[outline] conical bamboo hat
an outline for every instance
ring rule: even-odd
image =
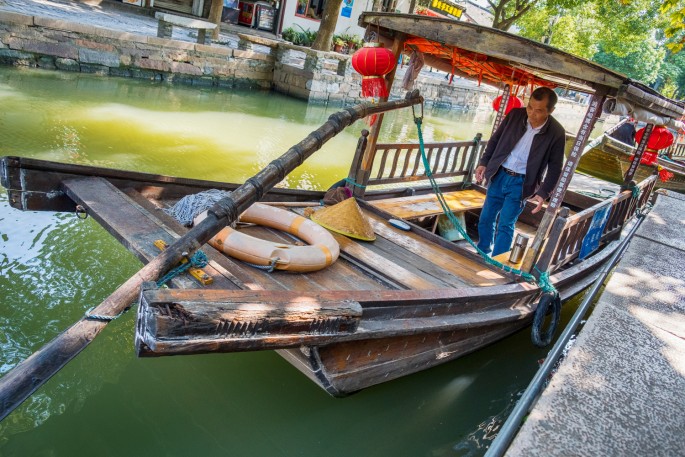
[[[317,211],[310,216],[311,220],[332,231],[354,238],[366,241],[372,241],[376,239],[375,233],[369,222],[362,212],[355,198],[349,198],[334,205]]]

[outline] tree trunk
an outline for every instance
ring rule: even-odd
[[[327,0],[324,9],[319,29],[315,40],[312,45],[312,49],[323,51],[330,51],[331,43],[337,22],[342,0]]]
[[[220,31],[220,27],[221,19],[223,8],[223,0],[212,0],[209,15],[209,21],[217,24],[217,27],[213,30],[212,35],[212,40],[218,40]]]

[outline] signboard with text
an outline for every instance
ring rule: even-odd
[[[431,0],[428,9],[449,17],[456,19],[460,19],[465,8],[447,0]]]

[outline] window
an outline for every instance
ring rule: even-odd
[[[305,17],[318,20],[321,20],[324,6],[326,0],[298,0],[296,8],[296,16]]]

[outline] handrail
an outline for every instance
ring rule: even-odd
[[[634,198],[631,191],[627,190],[609,200],[602,201],[582,211],[571,216],[560,214],[554,224],[556,228],[554,236],[550,236],[543,252],[540,256],[537,266],[538,270],[554,272],[566,264],[576,259],[579,254],[584,239],[590,227],[595,213],[611,204],[611,209],[599,241],[600,245],[607,243],[618,236],[626,221],[634,215],[638,208],[645,204],[656,182],[657,176],[651,176],[639,183],[640,196],[637,202]]]

